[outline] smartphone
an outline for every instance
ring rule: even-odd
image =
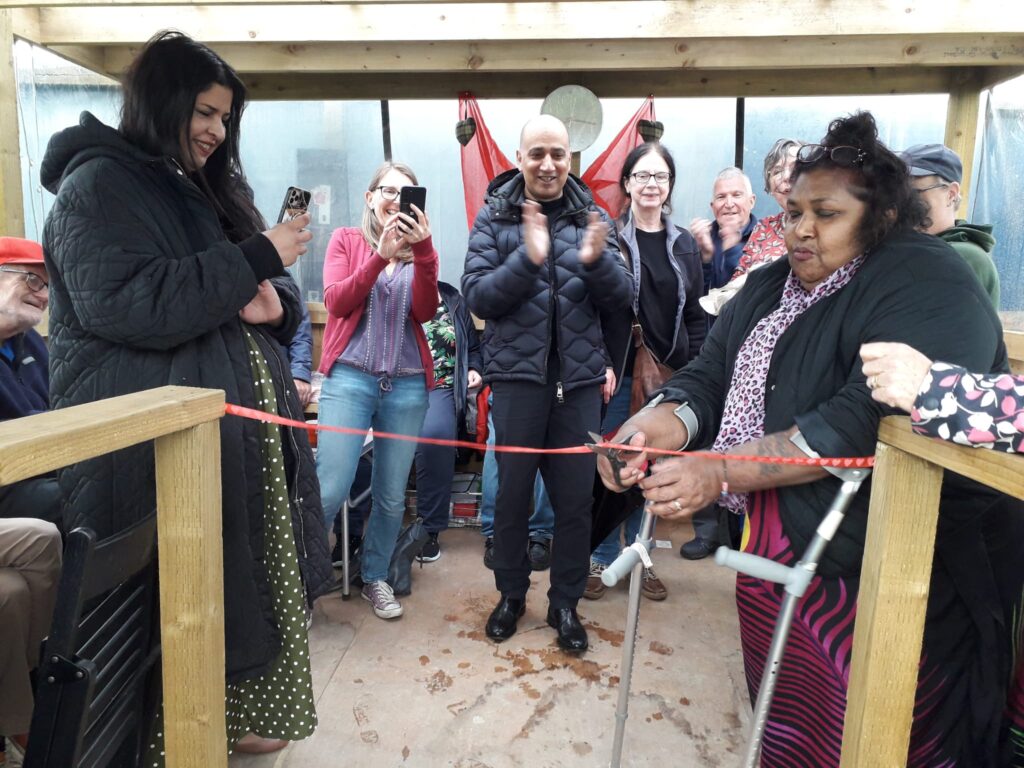
[[[307,211],[311,198],[311,192],[291,185],[287,190],[284,199],[278,219],[278,223],[288,221]]]
[[[421,211],[425,211],[426,188],[419,186],[403,186],[400,190],[399,204],[401,213],[405,214],[417,221],[417,215],[411,210],[411,205],[416,205]]]

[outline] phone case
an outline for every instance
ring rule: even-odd
[[[287,189],[285,197],[278,219],[279,223],[285,221],[285,218],[289,211],[305,212],[308,208],[309,203],[311,199],[311,193],[303,189],[292,186]]]

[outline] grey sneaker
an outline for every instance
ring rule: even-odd
[[[381,580],[373,582],[364,585],[361,591],[361,596],[371,603],[374,612],[379,618],[386,619],[399,618],[402,614],[403,610],[401,605],[395,597],[391,586],[385,581]]]
[[[590,562],[590,568],[583,595],[584,598],[592,600],[601,599],[607,588],[601,580],[601,576],[607,566],[592,559]]]

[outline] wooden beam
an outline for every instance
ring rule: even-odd
[[[0,236],[24,237],[25,231],[17,102],[17,86],[13,58],[14,37],[11,10],[0,10],[0,105],[4,105],[0,111]]]
[[[240,73],[294,72],[416,72],[580,70],[774,69],[922,66],[987,66],[996,61],[1024,66],[1024,37],[942,35],[938,36],[902,37],[833,36],[829,37],[763,38],[754,46],[746,39],[715,38],[567,41],[554,45],[544,40],[510,41],[338,42],[298,44],[262,43],[216,43],[211,46]],[[140,45],[104,46],[105,71],[122,72],[139,52]]]
[[[350,99],[354,100],[455,98],[460,91],[469,90],[478,98],[542,98],[560,85],[581,84],[603,98],[640,97],[650,94],[660,97],[708,97],[918,93],[946,93],[949,81],[947,68],[861,69],[850,70],[795,70],[783,77],[769,70],[650,72],[641,77],[631,72],[585,72],[573,71],[509,73],[464,72],[455,77],[447,73],[341,74],[307,73],[277,74],[251,74],[243,77],[254,100],[311,100]]]
[[[866,766],[902,766],[906,764],[931,574],[942,470],[926,461],[880,442],[877,449],[854,632],[850,677],[840,766],[847,768]]]
[[[27,417],[0,422],[0,485],[5,485],[99,455],[160,437],[200,423],[219,419],[224,413],[224,391],[168,386]]]
[[[1020,499],[1024,499],[1024,460],[1018,455],[984,449],[961,446],[946,441],[924,437],[913,433],[907,417],[889,417],[882,420],[879,433],[879,441],[932,463],[946,470],[969,477],[992,488]]]
[[[763,0],[724,0],[714,3],[696,3],[691,0],[635,0],[628,2],[581,1],[519,4],[510,2],[325,4],[248,6],[201,6],[184,5],[39,7],[41,43],[67,45],[140,43],[160,28],[176,28],[207,42],[273,42],[304,43],[316,40],[341,42],[510,40],[683,39],[693,35],[716,38],[809,37],[836,35],[924,35],[950,33],[961,35],[1024,35],[1024,4],[992,0],[868,0],[838,4],[821,0],[791,0],[784,13],[772,12]]]
[[[1004,338],[1010,363],[1011,370],[1018,375],[1024,375],[1024,332],[1012,330],[1004,330]]]
[[[1018,77],[1024,74],[1024,67],[1013,65],[1005,66],[987,67],[979,71],[980,80],[979,85],[981,90],[985,90],[990,89],[1007,81]]]
[[[962,218],[967,215],[971,180],[972,176],[980,100],[980,77],[976,69],[955,69],[951,74],[951,81],[945,128],[944,144],[954,151],[960,156],[963,166],[963,174],[960,186],[962,199],[957,215]]]
[[[220,434],[218,421],[211,421],[156,439],[155,444],[162,661],[164,733],[167,768],[227,768],[225,709],[225,658],[223,568],[221,510]]]
[[[79,66],[101,75],[108,76],[105,59],[105,52],[103,48],[96,46],[86,46],[75,45],[71,46],[50,46],[49,50],[68,61]]]

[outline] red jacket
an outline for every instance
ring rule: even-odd
[[[323,273],[324,301],[328,314],[323,341],[319,371],[327,375],[333,364],[345,349],[357,327],[372,287],[387,264],[366,242],[359,227],[338,228],[333,234],[326,253]],[[410,316],[413,321],[413,330],[418,344],[428,389],[432,387],[434,378],[431,352],[421,325],[434,317],[438,306],[438,257],[430,237],[412,246],[414,268]]]

